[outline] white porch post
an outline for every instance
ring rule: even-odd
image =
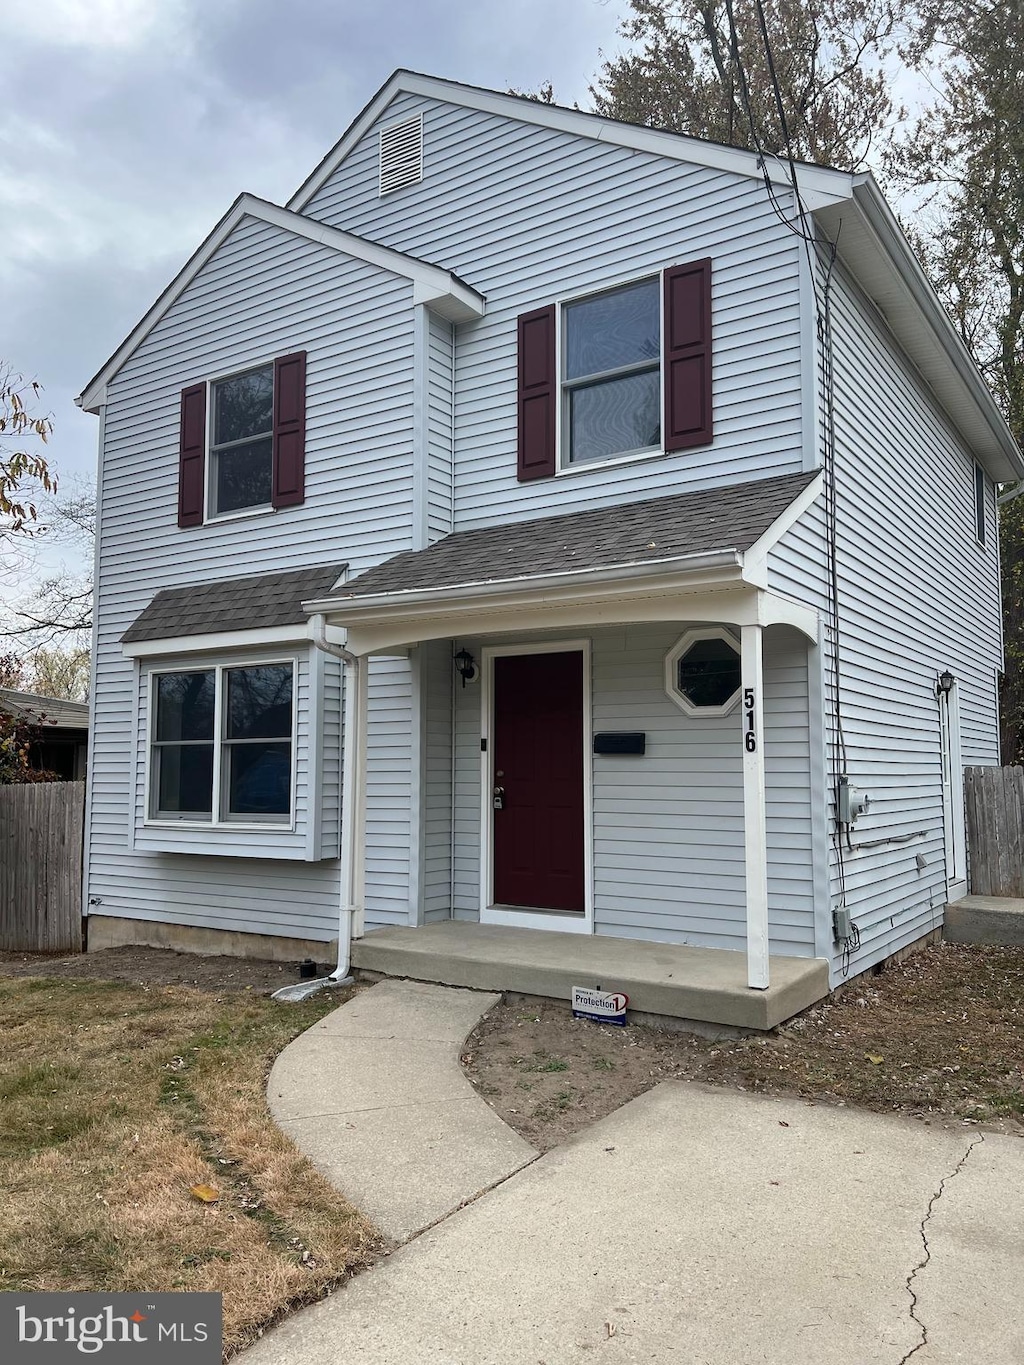
[[[754,989],[768,989],[769,982],[766,807],[765,772],[763,741],[763,628],[759,623],[741,626],[742,725],[746,910],[748,986]]]

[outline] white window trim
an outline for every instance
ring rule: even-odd
[[[720,706],[697,706],[684,696],[677,686],[677,663],[695,642],[711,639],[721,639],[736,651],[738,666],[742,659],[741,644],[732,632],[723,626],[705,626],[687,630],[666,655],[664,676],[665,690],[670,699],[688,715],[699,718],[714,718],[729,715],[738,705],[742,691],[742,680],[728,701]]]
[[[258,504],[224,513],[213,511],[213,444],[215,413],[214,408],[216,385],[257,370],[270,368],[272,375],[272,387],[276,389],[276,355],[268,359],[263,358],[227,371],[211,374],[195,382],[205,384],[206,425],[204,459],[204,525],[275,513],[278,509],[274,507],[272,502]],[[277,393],[272,393],[272,413],[270,439],[273,444],[274,420],[273,404]],[[273,467],[273,448],[272,444],[272,471]]]
[[[665,456],[664,435],[665,388],[664,340],[665,331],[664,267],[650,271],[640,271],[617,281],[583,293],[560,297],[555,300],[555,348],[557,372],[556,417],[556,475],[564,475]],[[566,344],[565,310],[568,306],[646,282],[654,279],[658,285],[659,331],[659,407],[661,438],[657,445],[619,452],[604,458],[587,461],[571,462],[569,447],[568,392],[565,376]]]
[[[297,787],[297,727],[299,679],[299,660],[297,655],[283,655],[262,659],[245,658],[225,660],[207,664],[191,663],[162,665],[156,664],[150,669],[147,679],[147,720],[145,742],[144,787],[144,828],[167,830],[214,831],[228,833],[246,833],[289,834],[295,832],[297,823],[296,797]],[[222,765],[223,675],[226,671],[290,663],[292,668],[291,763],[288,820],[251,821],[227,819],[193,820],[153,815],[152,788],[156,714],[156,679],[167,674],[215,671],[213,793],[214,811],[218,813],[222,797]]]
[[[551,931],[594,934],[594,899],[592,649],[590,639],[571,639],[483,647],[481,651],[481,726],[480,891],[480,923],[546,929]],[[583,662],[583,795],[584,841],[584,913],[518,910],[495,907],[493,899],[493,746],[491,741],[494,731],[494,659],[503,656],[579,652]]]

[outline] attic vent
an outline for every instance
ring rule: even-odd
[[[423,141],[422,114],[380,130],[379,157],[379,195],[381,196],[422,179],[422,159]]]

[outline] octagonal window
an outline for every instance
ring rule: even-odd
[[[724,628],[712,627],[688,632],[676,645],[666,659],[666,687],[673,700],[690,714],[725,715],[738,699],[741,683],[741,664],[738,646]]]

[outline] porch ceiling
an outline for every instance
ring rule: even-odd
[[[359,969],[392,976],[485,990],[510,991],[568,1001],[575,986],[624,991],[630,998],[630,1010],[677,1018],[758,1030],[770,1030],[828,994],[828,965],[823,959],[771,957],[771,985],[765,990],[748,988],[745,954],[739,952],[616,938],[450,921],[414,928],[376,929],[352,944],[352,963]]]

